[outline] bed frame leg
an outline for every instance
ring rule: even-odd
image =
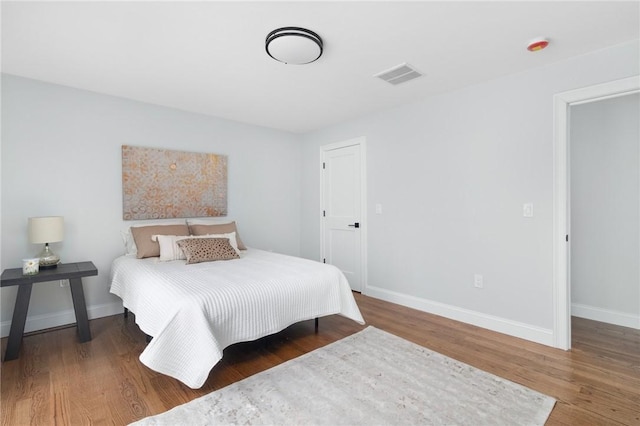
[[[315,320],[315,333],[318,333],[319,325],[319,318],[316,317]]]
[[[153,337],[145,333],[145,339],[147,344],[151,342],[152,338]],[[124,318],[128,318],[129,311],[128,308],[125,307],[123,312]]]

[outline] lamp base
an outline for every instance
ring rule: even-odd
[[[43,249],[36,257],[40,258],[39,259],[39,269],[49,269],[56,268],[60,260],[59,256],[51,251],[49,247],[48,242]]]
[[[44,270],[57,268],[59,262],[54,264],[48,265],[44,265],[40,264],[39,267],[40,270]]]

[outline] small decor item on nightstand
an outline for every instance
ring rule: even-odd
[[[63,240],[64,220],[62,216],[52,216],[50,217],[35,217],[29,218],[28,226],[29,236],[29,241],[34,244],[45,244],[44,248],[37,256],[39,259],[39,269],[56,268],[60,260],[59,256],[51,251],[48,243],[59,242]]]
[[[39,270],[39,258],[32,258],[28,259],[23,259],[23,265],[22,272],[23,270],[23,275],[34,275],[38,274]]]

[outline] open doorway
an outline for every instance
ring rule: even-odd
[[[571,308],[572,316],[627,327],[640,328],[640,93],[632,93],[623,96],[570,106],[569,117],[569,164],[570,246],[569,265]]]
[[[640,75],[624,79],[561,93],[554,96],[554,206],[553,229],[553,260],[554,334],[553,338],[555,347],[567,350],[571,348],[571,307],[570,262],[571,245],[569,185],[570,181],[569,169],[569,117],[570,107],[640,92]]]

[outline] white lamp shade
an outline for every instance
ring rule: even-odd
[[[58,242],[63,240],[64,228],[64,218],[61,216],[51,216],[49,217],[33,217],[28,219],[28,225],[29,241],[34,244]]]

